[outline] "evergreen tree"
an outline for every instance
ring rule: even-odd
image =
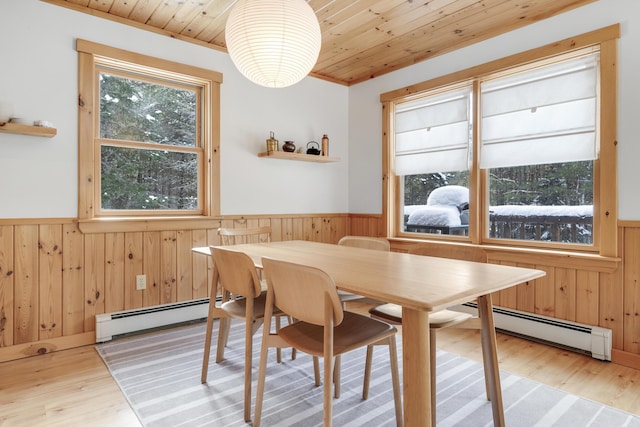
[[[100,138],[115,140],[112,145],[103,145],[101,152],[101,173],[102,207],[108,209],[196,209],[198,198],[197,180],[198,168],[196,153],[175,151],[171,147],[197,147],[197,93],[192,90],[153,83],[102,73],[100,77]],[[144,143],[140,148],[122,147],[116,141],[134,141]]]

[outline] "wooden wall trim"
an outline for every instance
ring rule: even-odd
[[[340,217],[349,216],[357,218],[381,218],[382,214],[350,213],[341,213],[319,213],[297,214],[271,214],[267,215],[263,214],[225,214],[207,218],[216,220],[233,219],[253,219],[274,218],[287,218],[310,217]],[[51,218],[41,217],[43,218],[0,218],[0,225],[33,224],[48,224],[71,223],[78,221],[76,218],[69,217]]]
[[[640,228],[640,220],[618,220],[618,226],[624,228]]]
[[[213,44],[190,37],[186,37],[178,33],[166,31],[152,26],[140,23],[121,17],[95,9],[90,9],[67,1],[59,0],[42,0],[42,1],[74,10],[80,12],[85,13],[102,18],[155,33],[187,42],[195,44],[215,50],[226,52],[226,50]]]
[[[393,90],[380,95],[380,102],[387,102],[392,101],[439,87],[454,81],[462,81],[498,71],[529,62],[534,58],[549,57],[566,52],[577,50],[598,44],[603,42],[620,38],[620,24],[613,25],[555,42],[536,48],[473,67],[402,88]]]
[[[245,219],[262,219],[266,217],[283,219],[286,218],[313,217],[324,217],[333,218],[350,216],[354,214],[342,213],[315,213],[311,214],[271,214],[267,215],[261,214],[239,215],[223,215],[219,218],[224,219],[242,220]]]
[[[605,257],[594,254],[569,253],[552,251],[512,251],[496,248],[485,248],[491,261],[522,263],[529,263],[542,264],[555,267],[580,269],[580,270],[604,272],[611,273],[617,270],[620,265],[621,259],[613,257]]]
[[[203,68],[141,54],[105,45],[82,39],[76,39],[76,51],[108,58],[118,58],[118,60],[125,61],[135,64],[143,63],[148,66],[163,70],[175,70],[178,72],[184,72],[185,74],[211,80],[217,83],[222,83],[223,80],[222,73]]]
[[[79,229],[85,234],[103,233],[126,232],[161,231],[166,230],[192,230],[206,228],[214,229],[220,227],[220,219],[205,217],[191,218],[193,217],[175,218],[119,218],[116,220],[108,218],[98,218],[78,221]]]
[[[0,363],[12,360],[44,354],[73,348],[88,345],[95,344],[96,340],[95,331],[55,338],[0,348]]]
[[[613,349],[612,352],[612,362],[617,364],[636,369],[640,369],[640,354],[634,354],[629,352]]]
[[[317,217],[330,218],[350,217],[352,214],[340,213],[320,213],[316,214],[276,214],[267,216],[258,214],[252,215],[224,215],[208,217],[174,217],[152,218],[138,218],[134,217],[113,219],[109,218],[104,218],[84,220],[69,219],[57,220],[59,219],[31,221],[27,219],[25,223],[41,224],[46,223],[72,222],[77,221],[82,232],[88,234],[95,233],[122,232],[178,230],[215,229],[221,227],[221,223],[226,220],[240,221],[261,219],[266,217],[276,219],[311,218]],[[365,218],[378,218],[380,215],[362,215],[358,214],[354,217]],[[6,220],[8,224],[16,224],[18,220]]]
[[[609,257],[605,257],[592,253],[569,252],[545,250],[530,248],[522,248],[482,245],[478,246],[486,251],[490,262],[541,264],[556,267],[581,269],[590,271],[607,272],[611,273],[618,269],[622,258]],[[430,241],[402,238],[391,238],[392,247],[400,251],[407,251],[410,246],[421,244],[429,244],[445,246],[476,246],[465,243],[447,242],[434,240]]]
[[[72,223],[77,220],[74,218],[0,218],[0,226],[7,225],[11,226],[14,225],[30,225],[53,224],[68,224]]]

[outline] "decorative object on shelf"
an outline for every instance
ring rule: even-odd
[[[9,122],[10,119],[13,114],[13,106],[11,103],[5,102],[0,102],[0,123],[5,123]]]
[[[318,142],[314,141],[310,141],[307,145],[307,147],[306,154],[315,155],[320,155],[321,151]],[[315,147],[312,145],[313,144],[315,144]]]
[[[329,154],[329,140],[327,134],[324,134],[321,141],[322,141],[322,156],[328,156]]]
[[[13,124],[26,125],[30,125],[29,120],[19,117],[11,117],[9,121],[9,122]]]
[[[315,13],[305,0],[239,0],[234,6],[230,13],[225,26],[225,37],[227,49],[234,64],[243,75],[255,83],[263,86],[277,88],[290,86],[300,81],[311,71],[317,60],[321,45],[321,36],[320,27]]]
[[[266,140],[267,150],[268,151],[278,151],[279,149],[278,144],[278,140],[274,138],[274,132],[272,131],[271,130],[269,139]]]
[[[285,141],[284,145],[282,147],[283,151],[288,152],[295,152],[296,147],[293,141]]]
[[[54,127],[53,123],[50,122],[45,120],[36,120],[33,122],[33,126],[49,128],[53,128]]]

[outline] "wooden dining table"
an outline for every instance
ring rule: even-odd
[[[402,305],[403,408],[404,426],[409,427],[423,427],[431,425],[431,409],[429,315],[457,304],[477,299],[481,328],[483,351],[485,358],[485,374],[489,381],[489,393],[495,426],[505,426],[498,362],[491,293],[544,276],[545,272],[533,269],[432,257],[395,252],[378,251],[307,241],[283,241],[277,242],[233,245],[232,249],[244,252],[250,256],[257,268],[262,268],[262,257],[268,257],[316,267],[323,270],[333,278],[338,289],[368,297],[375,300]],[[192,249],[203,254],[209,254],[209,247]]]

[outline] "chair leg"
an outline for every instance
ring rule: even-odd
[[[339,354],[335,359],[333,370],[334,392],[334,398],[339,398],[341,391],[340,387],[341,375],[341,357]]]
[[[490,362],[489,361],[488,355],[484,352],[485,346],[483,340],[482,334],[480,334],[481,348],[482,346],[483,352],[483,369],[484,369],[483,373],[485,381],[485,388],[487,400],[489,401],[491,400],[490,395],[490,384],[489,379],[487,373],[491,371],[488,368]]]
[[[276,348],[276,357],[277,363],[281,363],[282,361],[282,351],[280,347]],[[281,326],[281,316],[276,316],[275,319],[275,323],[276,333],[280,330]]]
[[[333,357],[326,357],[326,353],[325,351],[324,364],[324,373],[323,396],[323,423],[324,427],[332,427],[332,384],[331,384],[334,372],[333,367]]]
[[[228,318],[221,317],[220,320],[218,337],[217,346],[216,359],[216,363],[220,363],[224,358],[224,351],[226,344],[226,339],[225,335],[227,335],[229,329],[230,319]]]
[[[430,385],[431,391],[431,422],[434,427],[436,424],[436,334],[434,329],[431,329],[429,334],[430,338]]]
[[[294,347],[292,347],[291,356],[291,360],[295,360],[297,355],[297,349]],[[293,317],[292,316],[288,316],[287,318],[288,320],[288,324],[291,325],[294,321]]]
[[[368,399],[368,393],[370,385],[370,381],[372,364],[373,351],[374,345],[368,345],[367,348],[365,364],[365,368],[363,384],[362,399],[364,400]]]
[[[319,386],[321,385],[320,374],[319,364],[319,360],[317,356],[313,356],[313,364],[314,372],[315,386]]]
[[[227,318],[229,319],[226,319],[224,333],[224,338],[223,347],[226,347],[228,344],[228,339],[230,331],[231,322],[231,318]]]
[[[396,336],[391,336],[389,339],[389,354],[391,369],[393,391],[396,420],[397,427],[403,427],[404,420],[403,417],[403,411],[399,375],[399,368],[397,356]],[[435,427],[435,421],[431,425]]]
[[[212,337],[213,324],[214,318],[212,314],[212,309],[209,309],[209,315],[207,321],[206,334],[205,339],[203,359],[201,375],[201,382],[206,383],[207,379],[210,354],[211,341]]]
[[[248,317],[245,321],[245,353],[244,382],[244,418],[247,423],[251,420],[250,409],[251,411],[251,393],[252,371],[252,357],[253,353],[252,349],[253,337],[253,320]]]
[[[386,344],[389,348],[389,353],[394,401],[396,420],[397,427],[402,427],[404,422],[402,411],[403,411],[399,375],[399,366],[397,356],[397,349],[395,335],[376,344]],[[362,397],[365,401],[368,397],[368,393],[370,384],[372,361],[374,345],[372,344],[367,346]]]
[[[258,381],[256,394],[255,409],[254,417],[253,422],[253,427],[260,427],[261,420],[261,416],[264,393],[266,370],[267,359],[268,353],[268,346],[266,341],[263,336],[260,353],[260,359],[258,375]],[[316,360],[314,357],[314,363]]]

